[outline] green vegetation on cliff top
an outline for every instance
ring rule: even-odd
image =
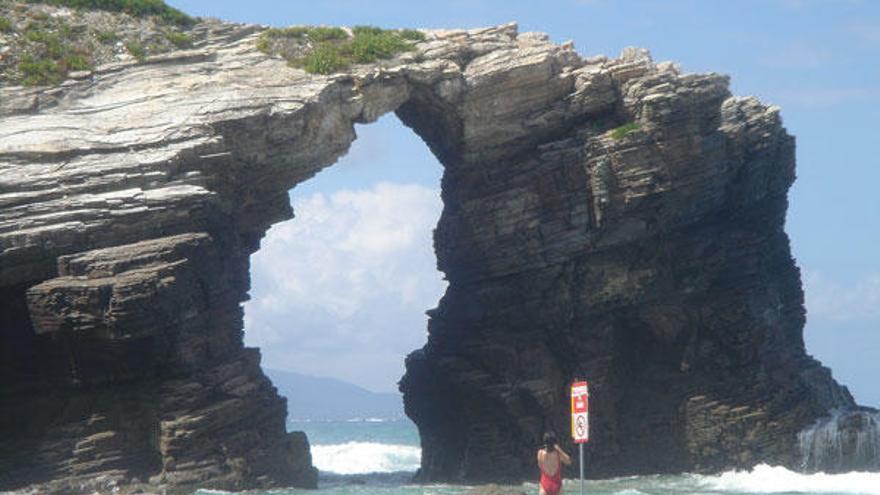
[[[9,82],[31,86],[59,84],[67,78],[70,72],[89,70],[101,63],[124,59],[126,53],[139,61],[144,61],[148,55],[166,52],[171,50],[191,47],[194,42],[192,36],[184,31],[195,20],[159,0],[27,0],[20,2],[0,2],[0,43],[11,47],[0,59],[0,83]],[[51,7],[67,7],[73,9],[72,13],[55,15]],[[110,12],[114,15],[94,18],[94,11]]]
[[[30,3],[39,3],[76,9],[101,10],[116,12],[123,12],[136,17],[155,16],[168,23],[185,26],[191,25],[195,22],[193,18],[177,9],[169,6],[162,0],[26,0]]]
[[[0,36],[6,33],[14,47],[5,61],[0,60],[0,83],[6,81],[28,85],[53,85],[63,82],[71,71],[91,70],[97,64],[116,59],[121,49],[140,61],[144,61],[148,55],[173,49],[191,47],[194,41],[191,35],[180,30],[194,23],[194,19],[159,0],[24,0],[20,5],[33,5],[32,9],[0,9]],[[309,26],[296,26],[282,29],[275,28],[264,31],[257,41],[258,49],[268,54],[281,56],[291,65],[315,74],[329,74],[345,70],[354,64],[374,63],[414,49],[414,43],[425,39],[424,33],[410,29],[391,30],[370,26],[355,26],[349,30],[337,27]],[[76,13],[99,10],[120,14],[120,19],[108,26],[92,26],[84,22],[70,23],[65,16],[55,17],[38,5],[73,8]],[[130,25],[126,27],[124,16],[150,19],[159,25],[148,33],[133,33]]]
[[[426,37],[422,32],[410,29],[398,30],[389,30],[371,26],[356,26],[351,29],[351,34],[342,28],[335,27],[295,26],[294,27],[269,29],[262,33],[257,43],[258,49],[268,54],[283,56],[291,66],[302,68],[310,73],[329,74],[347,69],[353,64],[371,63],[384,59],[388,59],[396,54],[415,49],[412,42],[423,41]]]

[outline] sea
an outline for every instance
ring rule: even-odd
[[[420,454],[419,439],[415,425],[407,419],[358,418],[345,421],[291,421],[287,429],[305,431],[310,440],[314,465],[319,469],[319,490],[283,489],[248,491],[246,495],[461,495],[474,487],[463,485],[437,484],[417,484],[410,481],[419,465]],[[760,465],[749,471],[732,471],[714,475],[699,475],[695,474],[635,476],[603,480],[589,480],[585,482],[585,493],[592,495],[640,495],[697,494],[741,495],[750,494],[810,494],[814,495],[851,494],[880,495],[880,473],[854,472],[839,474],[803,474],[776,466]],[[580,481],[567,478],[564,482],[564,495],[580,494]],[[538,495],[537,483],[525,483],[517,488],[529,495]],[[230,492],[215,490],[198,490],[197,495],[225,495]]]

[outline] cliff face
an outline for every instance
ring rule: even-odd
[[[0,87],[0,436],[0,490],[33,485],[44,491],[90,491],[116,485],[249,487],[315,484],[305,436],[284,433],[285,404],[260,370],[258,350],[243,348],[241,302],[248,297],[248,259],[271,224],[292,217],[287,191],[339,158],[355,137],[352,126],[393,111],[426,141],[445,167],[442,189],[445,208],[434,238],[439,265],[451,285],[430,320],[428,344],[408,358],[402,385],[407,413],[419,426],[423,446],[422,479],[468,480],[532,477],[533,448],[544,428],[567,431],[567,384],[576,374],[592,381],[592,440],[588,448],[591,475],[718,469],[764,461],[794,464],[796,433],[835,406],[852,406],[852,397],[803,351],[803,293],[783,228],[787,190],[794,177],[794,143],[781,126],[778,109],[729,94],[725,76],[682,74],[671,64],[654,64],[643,50],[626,50],[619,59],[581,58],[570,45],[554,45],[541,34],[518,33],[515,24],[470,31],[433,31],[415,50],[388,61],[329,76],[309,75],[255,49],[258,27],[207,22],[196,27],[200,47],[146,60],[108,65],[53,88]]]
[[[544,429],[569,432],[567,387],[575,376],[591,381],[591,440],[586,449],[590,476],[746,468],[762,462],[800,467],[797,433],[829,409],[853,407],[851,395],[833,381],[828,370],[805,354],[802,334],[804,311],[800,279],[783,230],[788,189],[794,178],[794,139],[783,130],[777,108],[729,95],[726,76],[680,74],[672,65],[653,65],[642,51],[625,51],[619,60],[596,60],[570,72],[571,86],[562,85],[567,69],[545,72],[531,64],[532,79],[503,78],[485,90],[465,93],[461,111],[465,130],[486,127],[486,122],[543,123],[525,136],[498,132],[487,141],[510,139],[486,150],[486,135],[479,130],[447,168],[443,184],[445,209],[436,233],[437,257],[451,284],[430,318],[428,344],[407,358],[407,373],[401,384],[408,414],[419,424],[423,443],[422,479],[515,479],[533,471],[533,452]],[[478,58],[465,72],[481,66]]]

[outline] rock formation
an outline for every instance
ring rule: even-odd
[[[854,406],[848,391],[834,382],[829,371],[805,354],[803,292],[784,229],[787,191],[794,178],[794,140],[783,129],[778,108],[730,95],[726,76],[682,74],[671,64],[653,64],[645,51],[626,50],[619,59],[566,60],[562,46],[556,58],[504,60],[503,50],[471,60],[464,71],[465,89],[457,104],[462,151],[438,153],[446,166],[443,184],[445,208],[435,236],[438,262],[451,284],[438,307],[430,312],[428,345],[410,355],[401,385],[408,415],[420,426],[423,448],[421,479],[461,480],[519,478],[534,471],[532,454],[544,429],[568,432],[567,386],[575,376],[591,381],[592,440],[586,450],[590,476],[717,470],[766,462],[798,467],[797,432],[830,410]],[[397,112],[418,129],[418,112],[405,105]],[[504,66],[504,77],[492,72]]]
[[[305,435],[284,433],[285,404],[259,369],[259,351],[242,347],[242,307],[249,287],[248,259],[271,224],[293,217],[287,191],[333,163],[355,139],[353,127],[392,111],[425,140],[445,167],[442,185],[444,210],[434,238],[439,265],[451,285],[430,320],[428,344],[409,357],[402,383],[407,412],[419,427],[423,445],[422,480],[522,479],[534,476],[533,450],[543,429],[567,430],[567,384],[576,375],[592,381],[592,440],[588,449],[591,476],[750,466],[761,461],[794,465],[798,432],[834,407],[853,406],[851,396],[803,349],[803,292],[783,228],[787,190],[794,178],[794,140],[783,129],[777,108],[729,95],[726,76],[683,74],[670,63],[655,64],[643,50],[627,49],[618,59],[580,57],[572,47],[508,25],[476,30],[430,31],[414,52],[331,76],[309,75],[255,49],[259,27],[206,21],[197,26],[196,48],[136,61],[109,64],[53,88],[0,87],[0,436],[0,490],[31,486],[47,492],[88,492],[113,486],[222,487],[315,486]]]
[[[798,436],[798,441],[801,452],[801,469],[810,472],[820,471],[827,472],[880,471],[880,411],[862,407],[845,410],[833,411],[830,417],[822,417],[813,425],[803,430]]]

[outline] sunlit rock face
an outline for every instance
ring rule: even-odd
[[[248,259],[271,224],[293,217],[287,191],[336,161],[354,140],[353,124],[370,122],[392,110],[424,139],[445,167],[442,188],[444,210],[435,234],[436,258],[450,285],[430,319],[428,344],[410,356],[401,384],[407,413],[419,426],[423,450],[421,480],[531,479],[534,450],[544,429],[567,430],[567,385],[575,375],[591,380],[592,437],[587,449],[591,476],[726,468],[764,462],[796,464],[798,432],[835,407],[852,407],[851,395],[803,351],[803,292],[783,228],[787,191],[794,177],[794,142],[781,125],[778,109],[729,94],[725,76],[681,74],[673,64],[654,64],[645,51],[627,49],[618,59],[580,57],[572,48],[508,25],[478,30],[429,31],[417,48],[392,60],[330,76],[310,75],[256,50],[257,26],[204,22],[206,42],[197,49],[99,68],[92,75],[51,88],[0,87],[0,489],[34,488],[41,492],[88,492],[146,485],[187,491],[197,486],[231,489],[316,484],[305,435],[284,433],[285,404],[259,368],[259,351],[243,347],[241,303],[249,291]]]
[[[435,235],[438,262],[451,284],[437,308],[430,311],[429,342],[407,358],[407,373],[402,382],[407,412],[421,428],[423,451],[421,480],[519,479],[534,476],[534,451],[544,430],[569,431],[567,387],[575,376],[591,381],[591,440],[586,450],[590,476],[717,470],[766,462],[798,466],[797,434],[806,424],[835,407],[852,407],[851,395],[831,379],[830,372],[805,353],[802,335],[804,312],[800,279],[783,229],[788,190],[794,178],[794,140],[783,129],[777,108],[729,94],[727,78],[716,74],[681,74],[673,64],[654,64],[643,50],[625,50],[619,59],[579,59],[542,45],[509,52],[499,51],[473,59],[466,68],[458,106],[462,136],[454,152],[445,147],[444,211]],[[399,111],[405,122],[418,122],[417,111]],[[544,58],[528,50],[544,50]]]

